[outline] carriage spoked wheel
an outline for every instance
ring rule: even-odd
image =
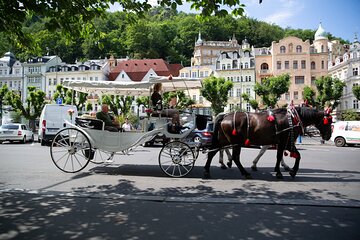
[[[83,151],[83,155],[84,153],[87,157],[88,153],[90,156],[90,162],[96,164],[109,163],[113,161],[114,154],[113,152],[103,151],[105,150],[95,149],[94,148],[90,151],[86,151],[88,150]]]
[[[55,136],[50,147],[50,152],[52,160],[57,167],[61,170],[68,173],[73,173],[78,172],[85,168],[88,164],[91,158],[91,154],[92,150],[91,148],[91,144],[88,138],[84,133],[79,130],[75,128],[67,128],[58,132]],[[83,154],[87,152],[89,154]]]
[[[193,168],[196,159],[194,153],[190,147],[190,146],[185,143],[178,141],[173,141],[164,145],[159,154],[159,165],[162,171],[167,175],[173,177],[181,177],[185,176],[190,173]]]

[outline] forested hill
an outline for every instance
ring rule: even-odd
[[[267,23],[249,17],[234,18],[229,15],[223,18],[210,17],[207,21],[201,21],[193,14],[189,14],[172,10],[168,10],[158,7],[147,13],[145,17],[130,24],[123,12],[106,13],[105,17],[95,19],[95,30],[91,29],[89,36],[70,41],[59,33],[52,33],[45,29],[46,20],[38,17],[33,17],[24,24],[25,31],[31,34],[35,44],[31,51],[20,48],[6,40],[4,33],[0,33],[0,53],[2,57],[5,52],[12,51],[19,60],[24,61],[28,56],[59,55],[64,62],[72,63],[77,60],[94,59],[109,57],[112,53],[117,59],[128,56],[132,58],[162,58],[171,63],[181,63],[185,66],[190,65],[190,59],[193,54],[194,44],[200,31],[203,40],[220,41],[229,40],[234,34],[239,43],[245,38],[256,47],[270,47],[272,41],[277,41],[287,36],[295,36],[305,40],[313,41],[315,32],[318,26],[314,26],[314,29],[294,29],[288,28],[284,29],[276,25]],[[328,37],[331,40],[336,38],[329,33]]]

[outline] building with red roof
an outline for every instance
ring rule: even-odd
[[[140,82],[147,79],[151,76],[167,76],[171,75],[177,77],[175,76],[179,76],[179,70],[184,67],[180,64],[170,64],[162,59],[141,59],[143,60],[135,59],[130,60],[125,60],[118,63],[118,65],[113,68],[109,73],[109,77],[108,77],[110,81],[131,81]]]

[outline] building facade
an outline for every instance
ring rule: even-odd
[[[303,103],[303,90],[305,86],[311,86],[315,91],[315,79],[328,75],[328,68],[329,42],[326,36],[326,33],[320,24],[318,29],[315,34],[315,39],[312,45],[309,40],[303,41],[296,37],[290,36],[280,40],[279,42],[272,42],[271,48],[258,48],[255,50],[256,72],[256,79],[260,84],[262,79],[271,76],[277,76],[283,74],[289,74],[291,78],[291,82],[288,93],[284,94],[278,102],[278,106],[282,106],[288,104],[292,101],[297,105]]]
[[[229,81],[233,82],[233,88],[229,92],[229,99],[225,111],[243,110],[248,111],[252,111],[249,103],[243,101],[241,96],[245,93],[251,98],[255,100],[254,84],[255,86],[255,52],[254,48],[251,48],[247,40],[245,39],[240,47],[237,51],[225,51],[220,53],[216,61],[216,64],[214,76],[218,77],[222,77]]]
[[[353,86],[357,86],[360,85],[360,73],[359,75],[360,67],[360,44],[356,35],[353,43],[350,44],[348,51],[344,53],[340,56],[336,56],[333,61],[329,62],[329,75],[334,78],[338,78],[346,84],[341,98],[340,103],[336,110],[337,110],[337,116],[338,116],[345,111],[350,109],[360,112],[359,101],[355,97],[352,91]]]
[[[11,91],[15,91],[21,94],[22,94],[23,88],[23,68],[21,62],[16,59],[13,53],[9,52],[8,52],[4,54],[4,55],[0,60],[0,89],[3,85],[7,85],[8,89]]]

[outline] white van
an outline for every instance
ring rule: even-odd
[[[44,107],[40,116],[39,125],[38,136],[38,140],[41,144],[43,146],[52,141],[58,131],[66,127],[65,121],[70,121],[68,122],[75,123],[75,119],[78,115],[76,106],[72,105],[46,104]],[[73,111],[72,116],[68,111]]]
[[[360,144],[360,121],[339,121],[335,123],[334,122],[333,129],[331,140],[334,141],[335,145],[338,147],[342,147],[346,145],[351,145]]]

